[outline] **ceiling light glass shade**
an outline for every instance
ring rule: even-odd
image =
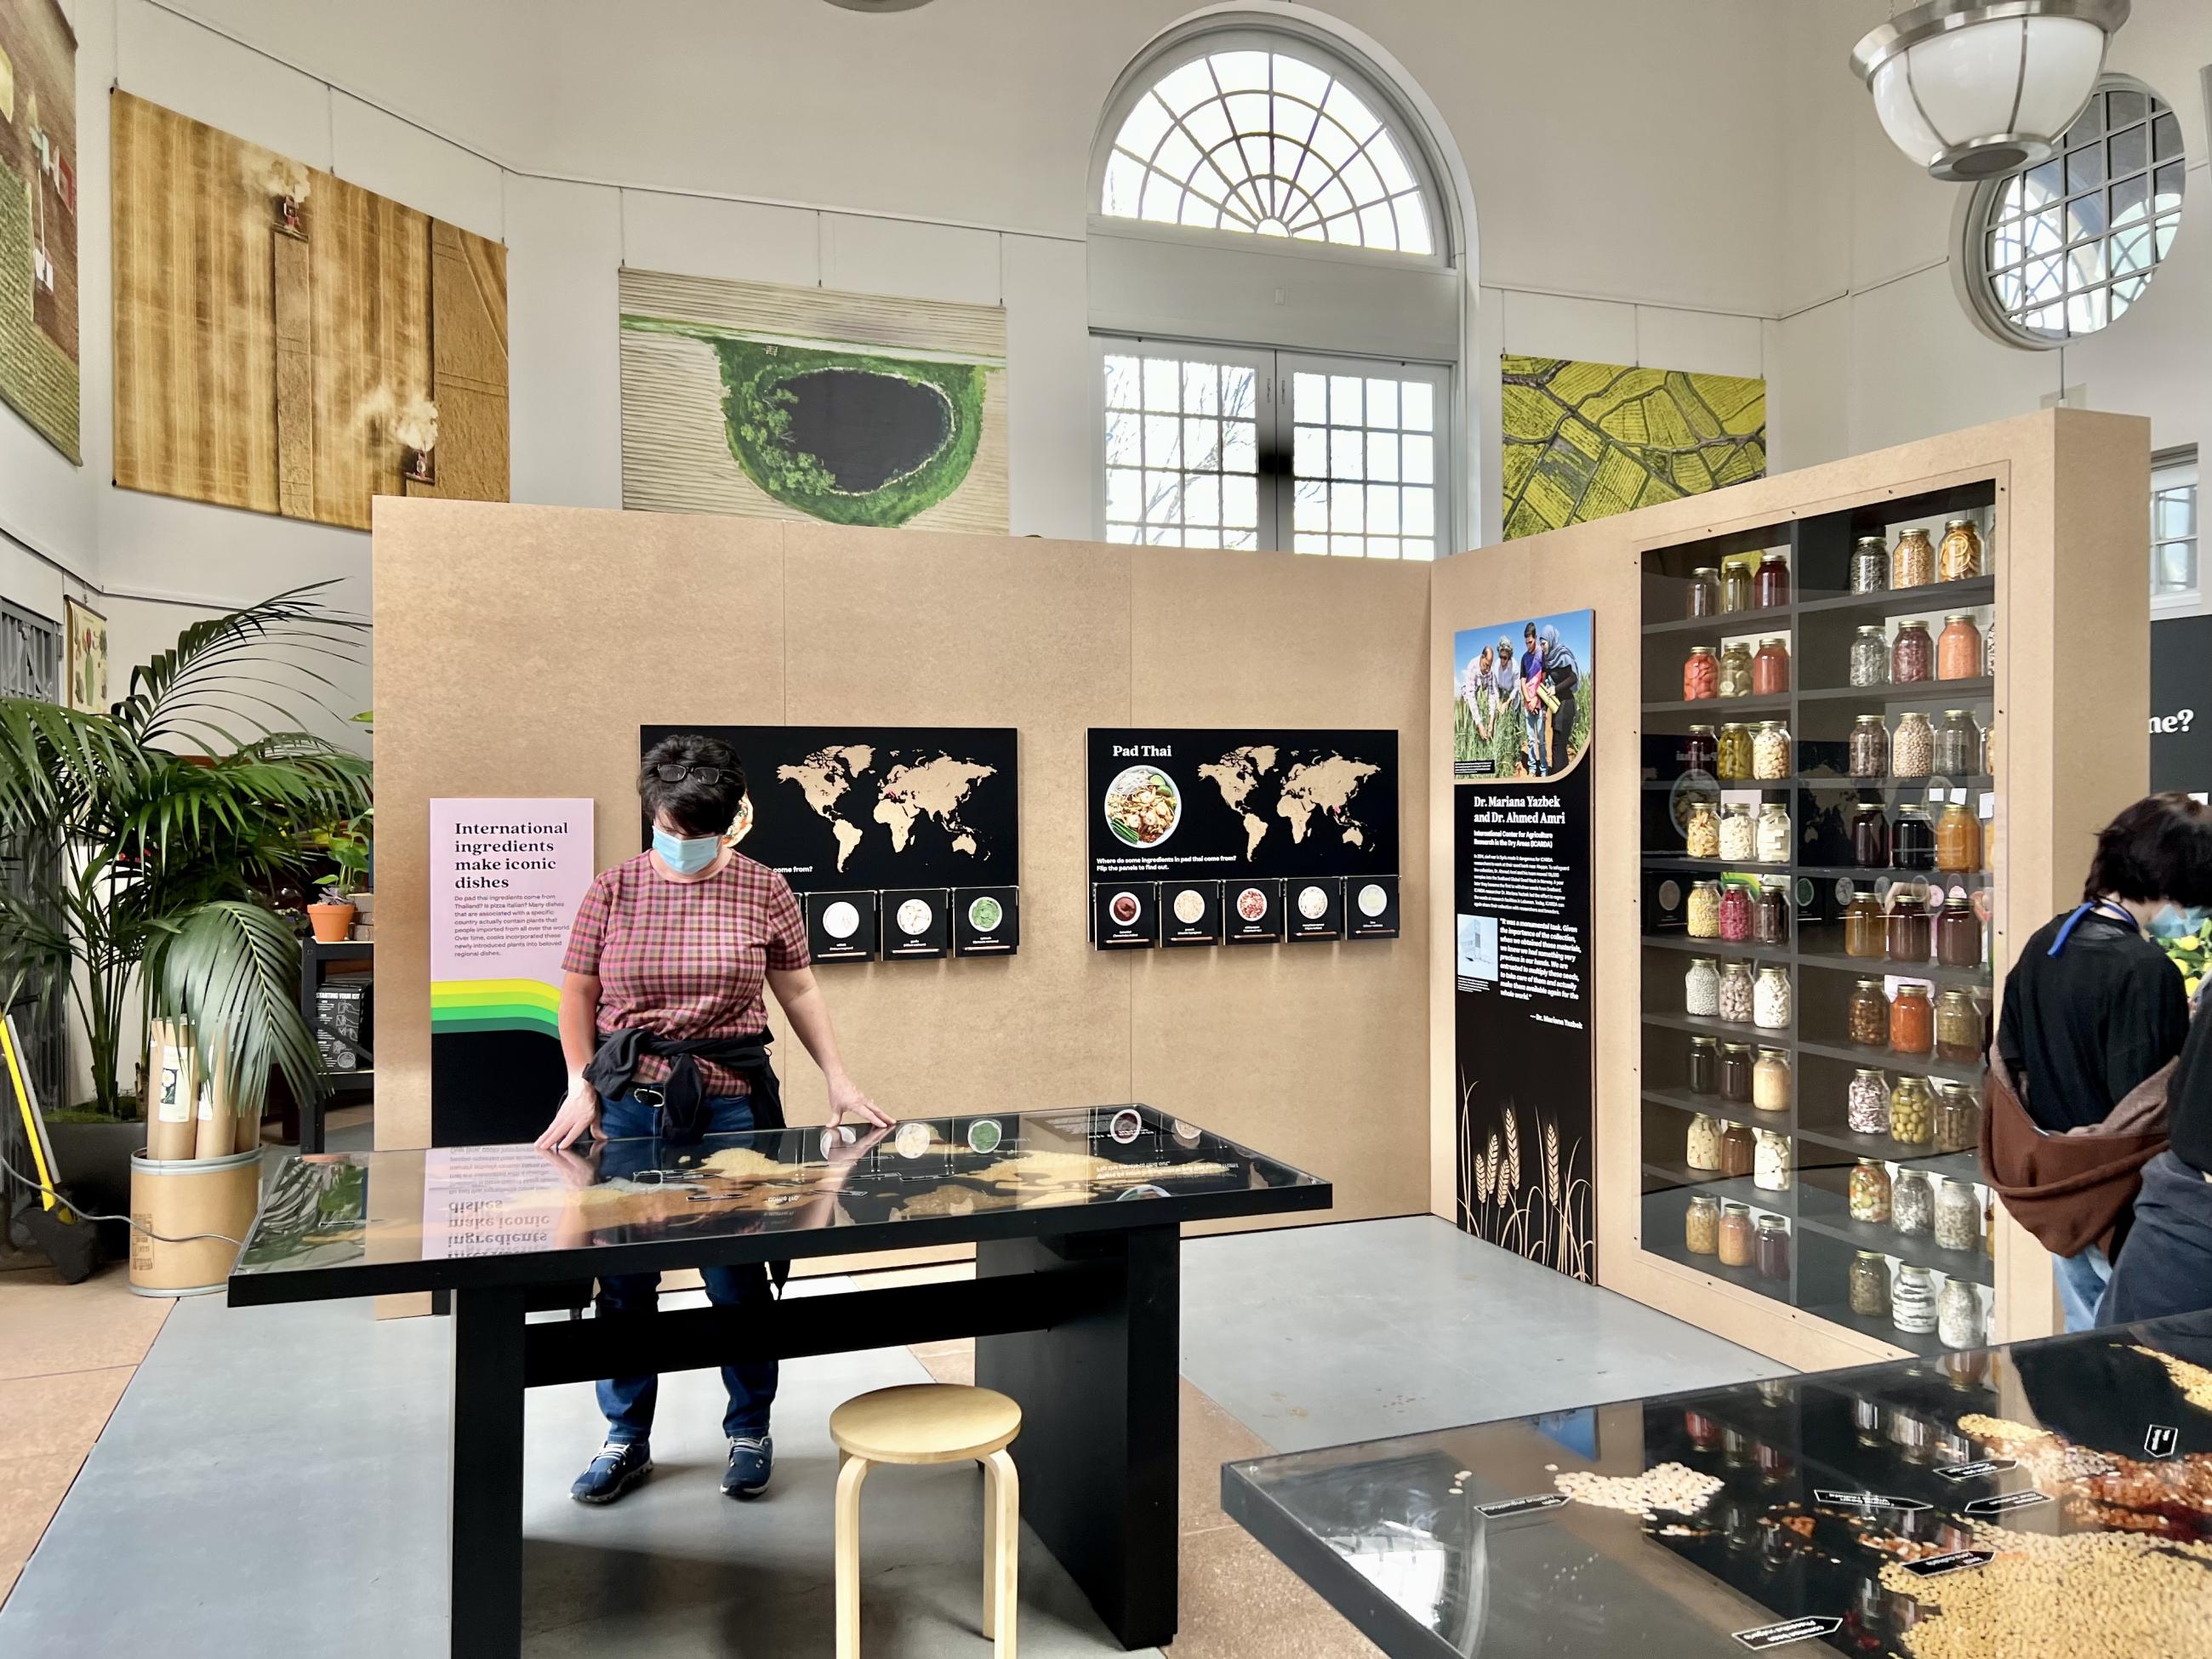
[[[2128,0],[1931,0],[1893,18],[1863,38],[1853,51],[1853,66],[1869,86],[1882,126],[1901,151],[1940,179],[1972,182],[2039,162],[2054,154],[2057,138],[2081,112],[2101,73],[2108,39],[2130,14]]]

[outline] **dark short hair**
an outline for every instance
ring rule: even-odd
[[[650,823],[665,812],[677,829],[694,836],[721,834],[733,823],[746,793],[746,781],[737,755],[725,742],[701,734],[678,732],[659,740],[642,757],[638,784],[641,804]],[[723,775],[712,785],[690,775],[673,783],[659,778],[657,768],[670,763],[718,768]]]
[[[2087,901],[2108,892],[2124,900],[2147,902],[2166,899],[2188,907],[2212,907],[2212,809],[2177,791],[2148,796],[2121,812],[2100,832],[2083,894]]]
[[[1537,637],[1538,632],[1536,625],[1532,622],[1524,626],[1524,638],[1532,639]]]

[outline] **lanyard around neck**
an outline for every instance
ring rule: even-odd
[[[2049,957],[2055,957],[2060,955],[2081,921],[2092,913],[2100,914],[2140,930],[2134,916],[2115,902],[2101,897],[2081,905],[2069,915],[2047,953]]]

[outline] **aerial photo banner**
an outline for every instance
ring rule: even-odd
[[[529,1141],[543,1130],[559,1104],[566,1077],[556,1024],[563,951],[576,909],[594,876],[592,801],[589,799],[434,799],[430,802],[432,1139],[437,1146]]]
[[[1593,988],[1591,974],[1593,653],[1594,612],[1584,611],[1515,619],[1455,632],[1449,690],[1454,716],[1453,874],[1456,935],[1455,995],[1457,1222],[1476,1236],[1584,1281],[1595,1282]]]

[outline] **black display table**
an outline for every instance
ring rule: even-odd
[[[1123,1107],[910,1121],[891,1133],[803,1129],[714,1138],[680,1152],[653,1142],[613,1142],[583,1157],[507,1146],[289,1158],[280,1168],[228,1286],[234,1306],[427,1291],[451,1292],[455,1328],[450,1520],[452,1652],[459,1659],[501,1659],[520,1651],[524,1390],[532,1386],[975,1336],[977,1381],[1019,1401],[1024,1426],[1012,1449],[1021,1476],[1024,1517],[1084,1589],[1115,1638],[1129,1648],[1166,1644],[1176,1623],[1180,1224],[1327,1208],[1328,1183],[1146,1107]],[[580,1303],[576,1283],[596,1276],[969,1243],[978,1247],[975,1279],[783,1300],[763,1315],[710,1308],[666,1312],[644,1322],[526,1322],[530,1308]]]
[[[2130,1629],[2129,1652],[2212,1655],[2212,1314],[2137,1327],[1559,1413],[1224,1466],[1224,1507],[1394,1659],[1622,1655],[1669,1659],[1780,1650],[1887,1656],[2115,1653],[2116,1627]]]

